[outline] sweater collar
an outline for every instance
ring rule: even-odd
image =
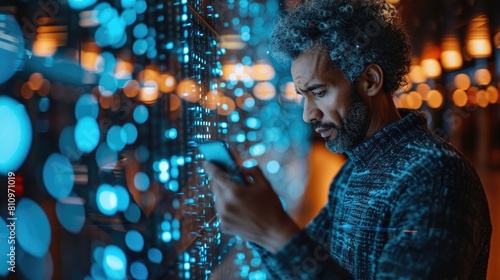
[[[402,118],[378,131],[373,135],[346,153],[349,158],[356,166],[361,167],[369,164],[388,152],[402,142],[410,142],[414,139],[422,134],[423,130],[427,130],[427,121],[425,113],[419,112],[415,110],[403,109],[397,109],[402,117]]]

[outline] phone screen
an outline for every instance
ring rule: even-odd
[[[213,141],[204,143],[199,145],[199,150],[204,156],[205,160],[212,162],[229,174],[232,180],[234,180],[242,184],[246,184],[244,179],[241,173],[240,168],[237,162],[231,153],[229,149],[229,145],[225,142],[221,140],[216,140],[218,141]]]

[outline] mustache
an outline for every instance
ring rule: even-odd
[[[324,129],[328,129],[333,128],[337,130],[341,129],[333,123],[324,123],[320,122],[316,121],[318,122],[313,122],[312,125],[314,130],[321,128]]]

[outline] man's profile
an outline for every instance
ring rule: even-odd
[[[239,235],[252,243],[262,258],[265,266],[273,278],[282,279],[486,279],[490,244],[491,226],[487,201],[480,181],[470,162],[456,149],[430,131],[424,115],[416,111],[397,109],[391,96],[403,85],[411,64],[408,37],[393,7],[378,1],[356,0],[310,0],[277,17],[271,37],[271,52],[281,62],[291,61],[291,72],[297,93],[302,95],[304,103],[303,119],[312,125],[325,141],[330,152],[347,154],[347,161],[331,183],[328,203],[305,229],[299,229],[281,207],[280,201],[258,167],[244,170],[245,174],[252,177],[251,186],[246,188],[231,180],[211,163],[204,166],[212,178],[212,188],[217,198],[215,202],[223,230]]]

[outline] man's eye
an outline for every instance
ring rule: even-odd
[[[315,92],[311,93],[313,94],[313,96],[319,97],[323,97],[325,95],[326,91],[322,91],[320,92]]]

